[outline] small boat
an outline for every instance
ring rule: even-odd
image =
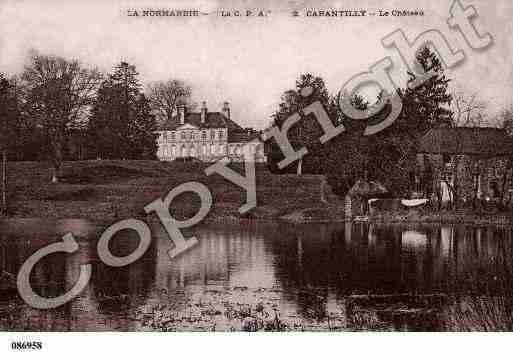
[[[424,198],[425,199],[403,199],[401,200],[401,204],[405,206],[410,207],[420,206],[425,204],[428,203],[429,200]]]

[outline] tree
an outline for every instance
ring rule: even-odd
[[[381,181],[391,192],[398,194],[404,194],[411,188],[410,177],[416,170],[416,146],[421,136],[431,128],[451,123],[452,113],[448,107],[451,101],[451,96],[448,92],[448,86],[449,80],[445,77],[441,63],[433,52],[427,47],[421,50],[417,56],[417,61],[426,72],[431,71],[435,75],[415,88],[409,86],[397,91],[403,105],[401,113],[391,126],[378,133],[371,136],[363,136],[365,128],[368,123],[379,123],[387,117],[391,109],[390,105],[385,105],[381,111],[365,121],[353,120],[341,112],[338,117],[347,130],[324,147],[324,160],[325,172],[331,185],[338,194],[345,194],[359,178]],[[363,98],[357,97],[350,100],[353,106],[362,110],[369,110],[373,105]],[[417,78],[417,74],[409,72],[408,84],[412,84]],[[378,96],[378,101],[383,95],[382,91]]]
[[[44,136],[50,147],[49,156],[52,162],[53,167],[52,182],[58,182],[60,175],[63,158],[63,150],[67,128],[75,122],[83,119],[93,100],[101,75],[97,70],[84,68],[77,60],[67,60],[61,57],[34,54],[29,65],[25,67],[22,77],[27,90],[27,112],[31,119],[42,128]]]
[[[331,98],[322,78],[308,73],[300,75],[296,83],[295,89],[286,90],[283,94],[278,109],[273,116],[273,123],[279,127],[281,127],[287,118],[296,113],[300,113],[305,107],[316,101],[320,101],[332,119],[336,118],[336,113],[335,101]],[[322,129],[316,120],[313,115],[303,116],[298,123],[289,130],[288,137],[291,143],[294,148],[303,147],[308,147],[309,153],[304,158],[299,160],[296,166],[296,174],[302,174],[303,170],[303,161],[309,158],[313,161],[313,156],[317,153],[319,153],[320,147],[319,137],[322,136]],[[274,143],[270,145],[269,164],[272,171],[277,171],[277,163],[282,159],[281,150]],[[312,89],[311,94],[306,97],[301,95],[301,90],[308,87]],[[316,170],[313,168],[309,168],[309,172]]]
[[[486,108],[486,102],[480,100],[477,93],[467,94],[463,91],[459,90],[452,93],[452,102],[453,114],[451,126],[456,127],[478,127],[483,125],[484,121],[483,113]],[[459,204],[459,168],[464,156],[458,155],[454,155],[451,162],[452,170],[452,184],[449,185],[453,200],[453,206],[456,210]],[[476,185],[474,186],[473,201],[473,207],[475,207],[478,194],[479,187],[476,179]],[[458,150],[462,149],[464,144],[461,138],[453,138]],[[476,163],[472,163],[474,176],[478,177],[481,167]]]
[[[129,158],[136,159],[155,159],[157,150],[157,143],[156,124],[155,117],[152,113],[149,101],[144,94],[141,93],[136,101],[134,109],[134,120],[129,125],[129,133],[128,141],[130,144],[130,154]]]
[[[453,114],[452,125],[456,127],[477,127],[482,126],[484,121],[483,114],[486,108],[486,102],[478,98],[478,94],[476,92],[469,95],[462,91],[457,91],[452,94]]]
[[[149,102],[141,91],[141,86],[137,78],[138,74],[134,66],[122,61],[101,85],[92,110],[88,128],[90,140],[96,146],[97,158],[128,159],[154,158],[156,151],[155,117],[151,112]]]
[[[418,75],[408,71],[409,77],[406,88],[399,90],[403,106],[401,114],[391,127],[392,133],[390,139],[399,156],[395,169],[403,172],[403,178],[412,178],[412,174],[417,171],[415,155],[417,142],[429,129],[446,126],[452,126],[454,119],[453,112],[450,108],[453,98],[448,89],[450,80],[446,76],[441,62],[434,51],[426,46],[417,53],[416,62],[427,73],[433,75],[416,87],[411,85],[416,82]]]
[[[47,144],[47,141],[43,135],[43,131],[42,126],[29,115],[29,103],[27,103],[27,94],[28,90],[25,83],[20,76],[16,75],[8,78],[9,86],[9,93],[11,94],[12,104],[16,107],[17,115],[16,136],[14,141],[15,145],[9,151],[8,155],[9,159],[18,160],[38,160],[48,158],[47,154],[50,148]]]
[[[294,148],[304,146],[308,147],[308,153],[304,158],[305,164],[310,158],[318,171],[325,174],[335,193],[342,195],[346,193],[358,178],[381,181],[392,193],[403,194],[410,188],[409,178],[416,169],[416,146],[420,137],[433,127],[451,125],[453,116],[450,106],[452,97],[448,90],[449,79],[445,76],[442,65],[435,53],[425,46],[417,55],[416,61],[426,72],[430,72],[434,75],[416,87],[411,86],[398,90],[397,94],[401,99],[403,105],[401,113],[391,126],[372,136],[363,136],[366,126],[384,121],[392,109],[391,104],[385,104],[381,110],[366,120],[357,120],[347,117],[337,106],[339,97],[348,94],[339,94],[335,97],[329,94],[322,79],[309,74],[301,75],[294,89],[284,92],[279,108],[273,116],[274,124],[280,127],[289,116],[302,110],[306,106],[317,100],[322,103],[333,123],[342,123],[347,130],[323,145],[318,140],[322,133],[321,129],[313,118],[305,117],[289,131],[288,137]],[[383,91],[378,94],[377,103],[371,103],[368,99],[354,93],[351,102],[355,108],[373,113],[374,108],[384,95]],[[271,142],[268,159],[271,171],[276,171],[276,165],[283,157],[278,147]],[[301,96],[301,89],[313,87],[313,94],[307,98]],[[409,72],[408,86],[414,84],[418,78],[417,73]]]
[[[17,143],[16,141],[19,130],[20,120],[20,113],[13,84],[0,73],[0,129],[1,127],[0,136],[0,151],[7,151],[15,148]]]
[[[109,78],[102,82],[98,91],[97,96],[91,111],[91,115],[88,126],[88,133],[89,141],[93,146],[97,158],[122,158],[127,149],[126,140],[127,129],[126,122],[121,121],[121,94],[119,89],[115,87],[112,80]]]
[[[427,45],[418,52],[416,57],[416,61],[426,73],[430,73],[433,75],[416,87],[412,88],[412,84],[416,82],[418,75],[412,72],[408,72],[408,86],[400,91],[403,104],[403,109],[398,121],[407,123],[409,129],[413,128],[417,128],[419,133],[423,133],[431,128],[443,125],[451,126],[453,122],[453,113],[450,107],[452,100],[452,95],[448,90],[448,85],[450,81],[445,75],[443,67],[441,62],[434,51],[433,52]]]
[[[11,83],[0,72],[0,147],[2,163],[1,180],[2,184],[1,209],[2,214],[7,213],[7,152],[15,147],[17,137],[19,122],[19,111],[13,87]]]
[[[188,104],[191,94],[191,88],[182,81],[180,80],[172,79],[165,82],[161,81],[155,82],[149,85],[149,97],[151,108],[160,120],[171,120],[178,110],[178,106]]]

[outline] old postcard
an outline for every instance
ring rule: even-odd
[[[426,0],[184,1],[41,1],[5,0],[0,3],[0,332],[310,332],[511,331],[513,327],[513,62],[513,3],[508,0]],[[45,340],[16,336],[8,342],[9,352],[45,350]]]

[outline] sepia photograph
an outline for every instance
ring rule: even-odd
[[[44,333],[200,332],[205,333],[270,332],[274,333],[336,333],[339,339],[358,333],[457,332],[511,332],[513,328],[513,45],[513,3],[508,0],[344,0],[240,1],[192,0],[46,1],[2,0],[0,8],[0,332],[6,334],[8,353],[45,351]],[[159,335],[169,341],[180,333]],[[129,336],[134,345],[143,337]]]

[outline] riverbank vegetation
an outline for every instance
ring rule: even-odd
[[[246,195],[244,190],[219,175],[206,176],[203,171],[209,164],[198,162],[164,162],[149,160],[94,160],[89,161],[64,161],[60,183],[50,183],[47,178],[52,172],[52,164],[44,162],[22,161],[8,163],[8,216],[16,218],[80,218],[110,222],[121,219],[146,216],[143,209],[146,204],[167,194],[171,189],[185,182],[196,181],[204,183],[212,192],[214,200],[213,207],[206,221],[270,220],[282,219],[296,223],[345,221],[343,200],[323,202],[323,175],[280,175],[271,173],[265,165],[256,165],[257,207],[243,216],[237,210],[245,203]],[[370,219],[374,222],[394,223],[399,222],[493,224],[508,225],[513,219],[509,213],[479,213],[475,211],[436,211],[428,208],[397,212],[392,211],[375,213]],[[199,207],[199,199],[193,194],[184,194],[173,201],[171,211],[178,218],[188,218],[194,215]],[[233,168],[242,174],[244,170],[240,164],[233,164]]]
[[[305,116],[288,131],[288,136],[295,149],[306,147],[308,152],[301,160],[292,162],[286,168],[278,168],[284,156],[278,145],[273,142],[268,144],[269,169],[275,173],[324,174],[336,194],[344,197],[359,180],[372,181],[382,184],[389,192],[390,198],[416,198],[420,196],[442,202],[441,179],[447,183],[447,196],[451,197],[450,208],[455,211],[470,206],[475,212],[480,200],[485,201],[487,197],[499,198],[498,208],[511,211],[508,189],[512,171],[512,162],[508,160],[510,153],[512,118],[512,111],[508,109],[492,114],[477,93],[471,94],[450,85],[451,81],[436,53],[429,46],[417,51],[416,64],[432,76],[418,85],[419,73],[408,72],[407,85],[390,94],[378,89],[375,96],[369,91],[351,93],[331,93],[321,77],[310,74],[300,74],[293,88],[284,91],[273,117],[275,126],[282,127],[293,115],[308,112],[308,106],[315,101],[321,102],[334,126],[345,127],[343,132],[323,144],[320,139],[324,132],[317,120],[311,115]],[[392,96],[401,103],[400,113],[382,130],[372,135],[365,135],[372,126],[386,123],[393,110]],[[340,103],[346,101],[366,114],[366,120],[354,120],[340,109]],[[433,131],[437,146],[422,148],[422,140]],[[468,140],[459,133],[474,134],[483,141],[481,145],[475,138]],[[441,148],[440,142],[452,144],[450,149]],[[493,173],[493,178],[484,181],[488,173]],[[500,150],[496,150],[493,146],[499,144]],[[475,153],[469,150],[474,145]],[[433,211],[440,212],[441,206]],[[311,93],[306,98],[303,93]]]
[[[111,221],[145,215],[143,209],[146,204],[167,194],[171,189],[185,182],[196,181],[204,183],[212,192],[214,201],[212,210],[206,220],[275,219],[300,209],[311,208],[326,211],[325,205],[320,199],[321,177],[313,175],[298,176],[292,175],[275,175],[270,173],[265,166],[257,166],[256,174],[257,188],[257,208],[242,217],[237,210],[245,203],[246,195],[245,190],[216,174],[207,177],[202,170],[209,165],[201,162],[167,162],[136,160],[95,160],[91,161],[71,161],[63,163],[60,183],[50,183],[48,177],[52,171],[52,164],[44,162],[9,162],[9,215],[13,217],[80,218]],[[178,218],[188,218],[194,215],[199,207],[199,198],[193,194],[187,193],[176,198],[171,205],[171,211]],[[234,164],[234,169],[243,173],[242,166]]]

